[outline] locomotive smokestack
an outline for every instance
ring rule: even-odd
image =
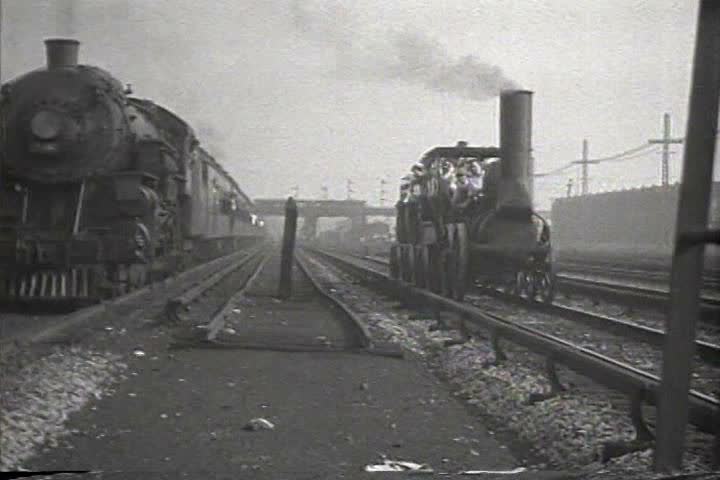
[[[506,90],[501,93],[500,100],[500,135],[501,169],[502,174],[501,199],[519,206],[521,205],[531,207],[532,201],[529,191],[532,165],[531,157],[532,109],[532,92],[524,90]]]
[[[77,66],[78,63],[79,41],[72,39],[45,39],[47,66],[48,69],[52,69]]]

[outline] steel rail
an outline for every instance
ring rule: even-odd
[[[302,253],[298,252],[295,257],[295,261],[302,272],[308,279],[316,291],[322,296],[338,307],[350,320],[351,325],[355,335],[359,340],[361,347],[366,348],[373,348],[370,333],[367,327],[357,314],[343,301],[336,296],[333,295],[322,286],[315,276],[312,274]]]
[[[235,263],[249,254],[248,250],[242,250],[198,265],[167,278],[150,284],[121,296],[62,315],[58,315],[37,328],[24,329],[17,333],[3,331],[0,340],[0,351],[3,356],[15,350],[18,344],[27,344],[48,342],[62,334],[69,329],[102,318],[106,313],[111,313],[118,307],[126,305],[141,296],[161,289],[163,290],[180,284],[197,275],[212,271],[229,262]]]
[[[667,290],[649,288],[588,279],[572,278],[558,274],[558,286],[566,291],[589,293],[625,303],[629,301],[637,305],[665,309],[669,304],[669,294]],[[720,324],[720,299],[707,297],[701,297],[701,318],[705,324]]]
[[[387,274],[337,254],[318,250],[312,250],[341,268],[349,270],[358,276],[368,279],[375,285],[383,285],[384,291],[391,290],[442,310],[452,312],[460,316],[466,321],[489,330],[494,335],[526,348],[593,380],[597,383],[635,398],[639,398],[652,405],[657,405],[659,401],[660,378],[631,366],[538,330],[506,320],[499,316],[484,312],[477,307],[446,298],[431,292],[408,285],[392,279]],[[717,419],[720,414],[720,401],[692,389],[689,395],[690,406],[689,419],[699,430],[713,433]]]
[[[656,346],[664,345],[665,334],[663,330],[658,329],[612,317],[591,312],[582,309],[554,303],[550,304],[530,301],[524,298],[511,295],[491,288],[477,287],[483,292],[508,302],[514,303],[543,313],[565,317],[596,327],[601,327],[627,337]],[[696,339],[696,351],[702,360],[715,364],[720,364],[720,345]],[[365,259],[381,265],[388,266],[388,260],[378,257],[358,256],[357,258]]]
[[[264,267],[268,259],[265,249],[259,249],[249,255],[247,259],[240,264],[237,268],[233,269],[230,273],[234,272],[248,265],[252,265],[251,273],[240,288],[223,302],[219,309],[213,315],[210,321],[207,325],[208,332],[206,337],[208,341],[214,341],[218,334],[225,324],[225,319],[227,315],[247,292],[254,282]],[[257,261],[253,266],[252,261],[257,258]],[[215,281],[210,288],[217,284]]]
[[[247,251],[241,252],[232,258],[225,257],[223,264],[230,263],[202,280],[195,285],[186,290],[181,294],[172,298],[167,301],[165,309],[165,313],[168,319],[172,321],[180,321],[180,311],[187,311],[190,305],[208,290],[212,288],[230,274],[241,268],[264,251],[264,246],[257,246]]]

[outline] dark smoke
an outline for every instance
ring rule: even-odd
[[[312,8],[298,0],[294,3],[293,16],[295,26],[301,34],[313,40],[330,46],[335,50],[338,74],[342,76],[357,77],[379,81],[399,81],[422,86],[430,90],[457,95],[464,98],[479,101],[497,97],[503,89],[517,89],[518,85],[504,74],[500,67],[483,62],[473,54],[454,59],[441,44],[423,33],[412,30],[408,27],[399,31],[387,31],[378,36],[361,33],[350,11],[344,5],[328,3]]]

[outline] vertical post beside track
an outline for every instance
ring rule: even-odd
[[[695,325],[699,312],[699,296],[703,263],[704,244],[700,242],[689,242],[687,238],[697,231],[704,232],[707,228],[718,118],[718,102],[720,98],[720,3],[716,0],[702,0],[700,4],[694,58],[688,120],[676,224],[675,243],[672,263],[670,305],[663,356],[662,375],[654,466],[656,471],[667,471],[681,468],[688,418],[689,392],[695,341]]]
[[[285,206],[285,217],[282,246],[280,279],[278,293],[279,298],[289,298],[292,293],[292,269],[294,257],[294,251],[297,223],[298,212],[296,204],[292,197],[289,197]]]

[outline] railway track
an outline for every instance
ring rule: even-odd
[[[265,246],[257,246],[252,248],[234,253],[197,266],[160,282],[156,282],[117,298],[65,314],[33,314],[6,312],[0,313],[0,357],[11,354],[19,349],[27,349],[37,345],[57,343],[77,337],[84,328],[89,328],[109,316],[121,317],[165,309],[172,316],[177,316],[177,310],[181,305],[185,308],[239,270],[263,257],[265,253]]]
[[[560,318],[568,319],[588,325],[592,328],[601,330],[639,341],[660,348],[665,340],[661,322],[653,326],[641,324],[593,312],[573,306],[561,304],[557,300],[552,304],[530,301],[522,297],[511,295],[497,289],[477,287],[479,291],[530,311],[534,311]],[[696,340],[696,351],[701,360],[714,365],[720,365],[720,345],[706,340]],[[377,257],[357,256],[361,259],[365,259],[385,268],[389,268],[387,260]],[[706,333],[707,338],[720,338],[714,329]]]
[[[631,416],[638,438],[647,438],[648,430],[642,415],[642,405],[657,405],[659,395],[660,379],[655,375],[630,364],[608,356],[548,332],[547,325],[542,325],[540,329],[535,326],[509,319],[504,315],[488,311],[468,302],[458,302],[418,288],[391,279],[379,259],[361,259],[338,254],[314,250],[321,258],[355,277],[368,280],[371,288],[376,288],[387,294],[403,298],[407,304],[428,306],[439,311],[454,313],[460,317],[466,328],[478,328],[489,331],[497,358],[503,358],[500,339],[517,345],[544,357],[547,375],[555,393],[564,389],[557,376],[557,364],[563,365],[596,383],[626,396],[630,406]],[[690,422],[701,431],[713,433],[715,429],[715,420],[720,411],[720,401],[710,395],[693,390],[690,393]]]
[[[261,261],[231,295],[225,295],[219,305],[208,311],[207,307],[198,312],[198,308],[188,308],[193,302],[206,303],[202,297],[172,299],[167,312],[171,319],[180,320],[187,327],[199,321],[201,325],[185,329],[175,334],[172,349],[198,348],[264,350],[282,352],[364,353],[392,357],[402,357],[402,353],[397,347],[374,341],[366,326],[354,310],[329,291],[308,265],[308,259],[305,255],[296,254],[292,298],[283,300],[272,297],[273,304],[301,310],[306,314],[328,317],[327,310],[331,311],[334,322],[326,324],[327,330],[321,335],[309,338],[307,330],[297,331],[292,325],[282,324],[273,328],[265,320],[243,318],[241,314],[243,302],[268,302],[268,289],[275,292],[276,284],[264,284],[255,288],[256,278],[262,275],[265,279],[279,269],[279,257],[273,255],[270,262]]]
[[[593,278],[583,275],[561,271],[557,274],[558,290],[567,295],[589,295],[595,298],[639,308],[649,308],[663,311],[667,308],[669,292],[668,288],[658,284],[642,286],[626,281]],[[720,297],[705,295],[701,299],[701,310],[700,322],[710,326],[716,329],[720,328]],[[366,255],[362,257],[377,264],[388,265],[388,259],[380,256]]]
[[[558,270],[569,274],[592,275],[607,278],[618,279],[663,285],[669,284],[670,278],[670,274],[669,267],[650,267],[642,268],[638,267],[622,266],[612,263],[605,264],[591,263],[586,263],[575,261],[560,261],[557,265]],[[720,271],[712,268],[707,268],[704,273],[703,278],[703,283],[706,290],[715,290],[720,283]]]
[[[627,282],[609,281],[603,279],[589,278],[562,272],[557,275],[559,289],[566,293],[588,294],[614,302],[618,302],[637,307],[644,307],[663,310],[667,308],[669,297],[669,292],[668,288],[635,285]],[[703,296],[700,304],[701,322],[711,325],[720,326],[720,297]]]

